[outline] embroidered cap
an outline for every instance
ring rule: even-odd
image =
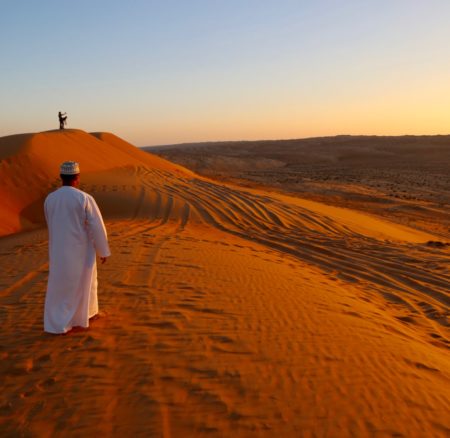
[[[63,162],[60,166],[60,174],[63,175],[76,175],[80,173],[79,165],[77,162],[73,161],[65,161],[67,162]]]

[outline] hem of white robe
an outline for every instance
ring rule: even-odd
[[[99,313],[98,310],[88,317],[87,325],[74,325],[66,328],[62,331],[53,331],[45,330],[44,328],[44,332],[52,334],[64,334],[76,327],[89,328],[89,320],[93,317]]]

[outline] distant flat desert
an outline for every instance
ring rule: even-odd
[[[0,432],[1,436],[46,436],[251,437],[442,437],[450,435],[450,357],[449,353],[450,229],[449,210],[450,137],[331,137],[318,139],[179,145],[141,150],[112,134],[65,130],[0,137],[0,320],[2,327],[0,334]],[[76,159],[81,165],[81,188],[94,196],[103,212],[113,255],[99,270],[99,314],[87,329],[75,329],[62,337],[43,333],[43,309],[48,271],[48,239],[42,207],[46,195],[58,187],[59,162]]]

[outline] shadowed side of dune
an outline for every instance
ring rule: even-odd
[[[98,133],[92,135],[80,130],[65,130],[63,131],[51,131],[34,134],[24,134],[0,138],[0,174],[2,202],[0,208],[2,219],[0,226],[0,236],[28,229],[43,222],[42,211],[38,207],[49,192],[59,186],[59,163],[68,160],[79,161],[83,176],[92,175],[99,172],[110,172],[110,180],[118,169],[135,168],[142,166],[168,171],[187,176],[190,172],[159,157],[152,156],[111,134]]]

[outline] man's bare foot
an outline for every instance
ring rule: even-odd
[[[101,318],[106,317],[106,312],[101,311],[99,312],[90,318],[89,317],[89,321],[94,321]]]

